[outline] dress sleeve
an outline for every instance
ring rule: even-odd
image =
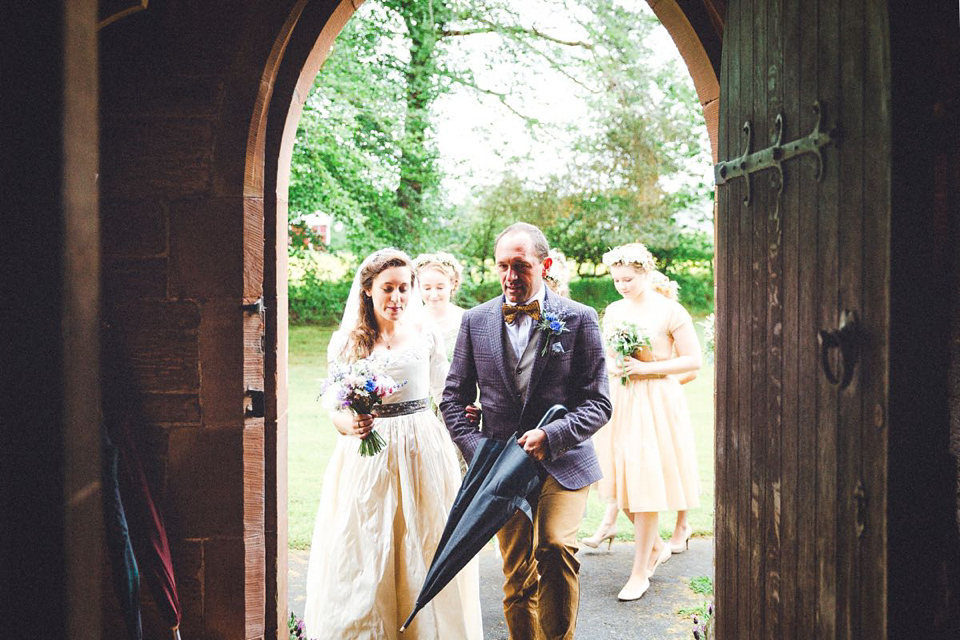
[[[692,318],[688,311],[680,304],[675,302],[673,303],[668,326],[668,330],[671,336],[685,324],[692,324],[693,322]]]
[[[442,397],[449,367],[442,335],[438,329],[424,327],[430,347],[429,354],[429,383],[430,395],[438,406]]]

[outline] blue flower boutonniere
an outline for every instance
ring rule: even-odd
[[[551,338],[555,336],[559,336],[563,333],[569,331],[565,321],[567,314],[562,310],[545,308],[542,314],[538,325],[538,329],[547,334],[547,339],[541,352],[541,356],[545,355],[549,346],[551,345]],[[562,345],[558,343],[553,343],[552,350],[553,353],[563,353]]]

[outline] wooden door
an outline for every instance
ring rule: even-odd
[[[888,32],[885,1],[870,0],[730,0],[725,28],[720,89],[720,161],[742,158],[748,141],[743,124],[750,122],[750,156],[718,168],[717,273],[718,277],[716,557],[717,637],[723,640],[769,638],[886,638],[886,499],[890,190],[890,122]],[[833,384],[824,371],[819,333],[836,329],[843,311],[856,311],[860,332],[845,331],[844,344],[859,346],[848,384]],[[843,376],[840,348],[826,352],[831,372]],[[802,139],[811,152],[793,157],[789,144]]]

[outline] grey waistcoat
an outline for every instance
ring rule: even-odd
[[[534,322],[530,327],[531,334],[525,350],[518,361],[514,348],[506,331],[503,332],[504,347],[503,345],[504,358],[508,371],[512,372],[516,390],[521,404],[526,401],[536,356],[537,345],[539,336]]]

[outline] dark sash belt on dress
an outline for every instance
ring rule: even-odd
[[[386,404],[382,404],[375,407],[373,411],[377,417],[393,417],[411,414],[426,410],[429,405],[429,398],[422,398],[422,399]]]

